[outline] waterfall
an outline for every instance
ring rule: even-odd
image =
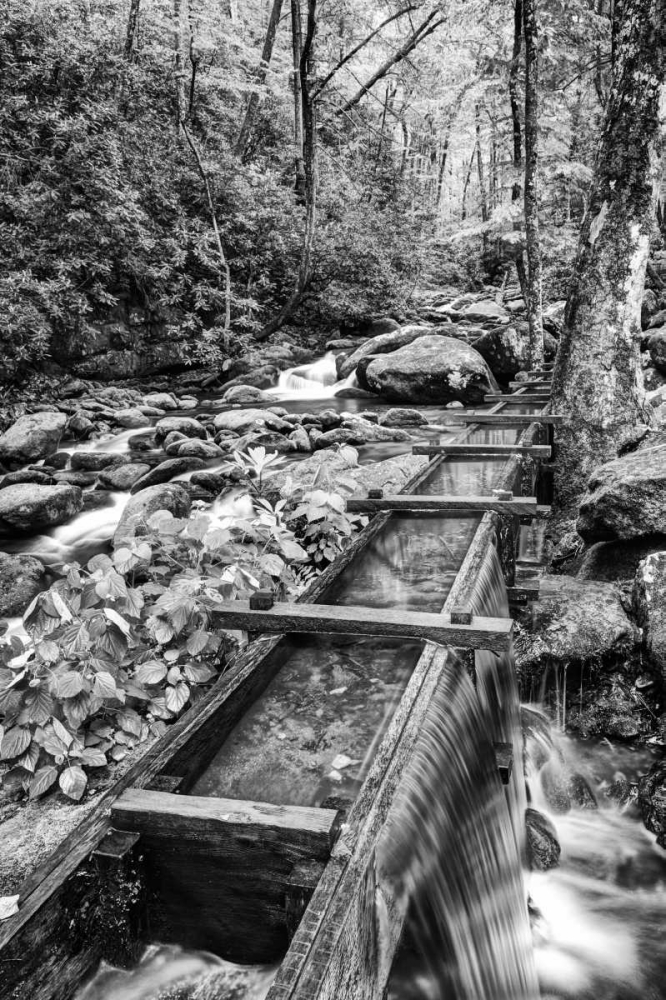
[[[278,384],[272,389],[266,390],[279,398],[292,398],[300,396],[306,399],[320,399],[333,398],[339,390],[357,385],[356,375],[354,371],[348,377],[342,380],[338,380],[336,365],[336,354],[329,351],[325,356],[307,365],[302,365],[285,371],[280,374]]]
[[[479,688],[475,689],[463,664],[451,653],[384,831],[378,854],[382,874],[410,900],[409,931],[426,971],[411,980],[407,990],[400,989],[395,996],[463,1000],[534,1000],[539,996],[521,862],[524,797],[521,753],[515,760],[515,786],[507,796],[499,781],[492,742],[498,738],[519,747],[518,709],[512,657],[483,652],[475,657]],[[474,611],[488,615],[507,614],[505,589],[497,555],[493,548],[481,569]]]

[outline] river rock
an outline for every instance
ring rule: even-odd
[[[54,472],[53,479],[56,483],[63,484],[68,484],[78,486],[83,489],[91,485],[96,481],[97,477],[96,473],[88,471],[70,469]]]
[[[578,696],[572,697],[567,718],[567,728],[585,739],[599,737],[629,741],[635,739],[650,729],[650,722],[637,711],[637,705],[626,676],[618,673],[601,678],[602,686],[585,691],[586,705],[581,709],[578,702]]]
[[[519,628],[515,639],[516,665],[519,672],[523,692],[529,692],[532,681],[539,681],[546,667],[565,668],[572,664],[603,663],[617,660],[633,651],[638,635],[622,604],[620,590],[614,583],[589,581],[582,582],[569,575],[541,577],[540,600],[533,605],[533,618],[530,630]]]
[[[485,333],[478,339],[474,341],[472,346],[485,359],[494,375],[503,379],[512,378],[528,365],[528,340],[526,335],[514,326],[509,326],[502,328],[496,328]]]
[[[342,321],[339,328],[342,337],[360,337],[362,336],[370,338],[391,332],[400,328],[400,324],[396,320],[391,317],[379,317],[368,319],[347,319]]]
[[[302,452],[311,452],[311,444],[306,430],[302,426],[298,426],[289,434],[289,438],[295,446],[297,451]]]
[[[135,494],[149,487],[168,482],[176,476],[192,470],[202,470],[206,464],[200,457],[180,457],[172,459],[168,459],[148,471],[131,486],[130,493]]]
[[[551,820],[539,811],[533,808],[527,808],[525,814],[527,860],[530,870],[549,870],[559,865],[561,849],[558,841],[555,827]]]
[[[662,760],[655,763],[651,768],[648,773],[640,778],[638,788],[638,799],[644,824],[652,833],[656,834],[658,843],[661,847],[666,849],[666,761]]]
[[[510,318],[510,314],[503,306],[492,300],[483,300],[472,303],[461,311],[461,316],[472,322],[484,322],[488,321],[499,322],[508,322]]]
[[[228,411],[216,415],[213,422],[216,431],[229,430],[239,433],[245,433],[256,425],[263,425],[262,429],[273,430],[289,434],[293,427],[286,421],[267,410],[254,408]]]
[[[245,404],[249,404],[268,401],[272,398],[269,393],[260,388],[246,384],[239,384],[231,387],[226,390],[222,398],[224,404],[232,403]]]
[[[371,359],[364,372],[364,380],[370,390],[391,401],[442,404],[457,400],[465,404],[482,402],[485,394],[496,390],[496,383],[484,359],[471,347],[460,341],[441,336],[425,336],[388,355]]]
[[[181,416],[168,416],[159,420],[155,426],[155,440],[158,445],[163,441],[171,431],[178,431],[189,438],[194,438],[207,439],[207,432],[203,425],[197,420],[191,417]]]
[[[216,495],[231,485],[233,479],[229,476],[221,473],[205,470],[193,472],[190,481],[193,485]]]
[[[164,483],[148,487],[130,498],[122,514],[113,539],[113,544],[116,548],[130,543],[135,536],[145,534],[147,530],[147,520],[159,510],[166,510],[179,518],[187,517],[190,513],[191,501],[188,493],[181,485],[173,483]]]
[[[666,373],[659,371],[655,366],[649,366],[643,369],[643,373],[644,386],[647,392],[656,390],[666,385]]]
[[[593,791],[587,779],[581,774],[577,772],[573,772],[568,776],[567,789],[571,802],[575,807],[585,810],[596,810],[598,806],[597,800]]]
[[[39,560],[26,554],[16,555],[0,552],[0,617],[21,616],[33,598],[46,587],[44,566]]]
[[[392,408],[380,415],[378,421],[381,426],[388,427],[422,426],[428,424],[427,418],[418,410],[410,408]]]
[[[166,392],[153,392],[143,396],[143,404],[147,406],[154,407],[165,411],[176,410],[179,408],[179,403],[174,394]]]
[[[10,533],[13,529],[23,532],[35,532],[43,528],[64,523],[81,510],[83,503],[82,490],[76,486],[62,485],[16,484],[0,491],[0,529]]]
[[[649,555],[640,563],[636,574],[633,593],[635,614],[639,625],[643,628],[643,642],[648,658],[661,675],[664,684],[666,684],[666,551],[660,551]]]
[[[80,451],[72,453],[71,460],[71,466],[73,470],[91,471],[96,472],[113,467],[123,465],[129,462],[128,456],[116,453],[91,451],[90,452]]]
[[[391,442],[412,441],[411,437],[408,432],[401,429],[379,425],[359,417],[350,417],[343,420],[342,428],[353,431],[355,439],[353,443],[358,444],[363,444],[375,442]]]
[[[343,418],[340,413],[332,409],[323,409],[318,416],[318,421],[324,430],[329,430],[341,426]]]
[[[588,483],[589,494],[581,504],[576,529],[586,542],[636,538],[648,535],[666,533],[666,444],[656,444],[638,450],[601,466],[595,470]]]
[[[172,457],[190,457],[199,458],[205,461],[213,460],[222,456],[223,452],[220,446],[211,441],[203,441],[199,439],[187,439],[175,441],[165,447],[166,454]]]
[[[156,432],[153,428],[153,430],[143,432],[131,436],[128,440],[128,446],[131,451],[145,452],[154,450],[157,447]]]
[[[116,491],[129,491],[135,483],[150,471],[151,466],[143,463],[131,463],[108,467],[100,472],[98,478],[100,485],[109,490]]]
[[[115,422],[121,426],[127,428],[139,428],[149,426],[151,422],[150,416],[146,415],[142,410],[136,407],[120,409],[115,412],[114,417]]]
[[[69,417],[66,427],[68,435],[81,440],[89,438],[93,432],[97,430],[99,425],[92,420],[89,415],[81,411],[77,411]]]
[[[20,416],[0,437],[0,462],[10,469],[15,469],[21,466],[47,457],[56,451],[67,422],[65,414],[54,411],[46,411]]]
[[[44,485],[53,485],[54,481],[53,476],[49,473],[35,469],[23,469],[6,475],[0,478],[0,490],[9,486],[24,483],[34,483]]]
[[[422,336],[433,333],[433,327],[413,324],[402,328],[397,327],[390,331],[374,337],[363,344],[347,358],[341,356],[336,359],[337,374],[339,379],[347,378],[355,370],[362,359],[370,356],[390,353],[411,343]]]
[[[262,390],[271,388],[277,383],[279,375],[280,369],[277,365],[272,364],[270,365],[263,365],[254,369],[250,366],[237,377],[228,381],[225,385],[226,390],[231,388],[241,386],[245,388],[254,388]]]
[[[287,436],[277,431],[257,429],[250,432],[230,442],[231,450],[236,451],[246,451],[250,448],[264,447],[267,452],[287,453],[296,450],[296,444]]]

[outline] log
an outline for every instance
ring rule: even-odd
[[[496,414],[470,413],[456,417],[456,420],[466,423],[490,424],[499,425],[528,425],[532,423],[540,423],[546,425],[561,425],[565,419],[560,415],[546,414],[539,412],[528,414],[505,412]]]
[[[470,625],[452,625],[451,616],[391,609],[325,605],[300,605],[278,602],[269,610],[251,610],[248,601],[234,601],[221,604],[215,608],[216,618],[223,627],[258,632],[306,632],[386,636],[423,639],[445,645],[485,649],[504,650],[510,647],[512,628],[511,620],[475,616]]]
[[[435,455],[439,454],[452,455],[475,456],[483,455],[508,456],[515,454],[528,455],[537,458],[551,458],[551,447],[543,445],[505,444],[496,445],[476,444],[453,444],[449,443],[440,445],[417,445],[412,448],[412,453],[416,455]]]
[[[511,394],[493,393],[484,395],[484,402],[499,402],[507,404],[543,403],[547,403],[550,399],[550,393],[544,392],[539,392],[527,393],[521,394],[517,393]]]
[[[384,496],[380,498],[348,498],[346,509],[350,512],[401,511],[481,511],[493,510],[504,513],[513,513],[520,516],[531,517],[539,516],[536,497],[514,497],[504,500],[495,496],[409,495],[398,494]]]
[[[176,795],[131,787],[118,798],[112,808],[112,822],[116,828],[140,833],[148,894],[147,921],[149,939],[215,952],[233,961],[266,962],[280,958],[288,946],[289,934],[285,904],[287,893],[294,893],[294,866],[326,862],[340,830],[339,813],[335,810],[287,806],[208,797]]]

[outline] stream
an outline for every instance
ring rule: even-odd
[[[426,726],[431,742],[418,752],[395,817],[389,868],[409,843],[412,891],[407,935],[393,965],[388,1000],[664,1000],[666,996],[666,855],[644,828],[632,799],[621,804],[609,794],[620,775],[630,782],[651,765],[649,752],[607,742],[575,741],[547,722],[529,732],[525,787],[518,762],[509,794],[503,793],[484,756],[488,734],[514,742],[516,762],[523,755],[511,661],[503,671],[494,654],[476,654],[480,697],[462,681],[435,700]],[[194,794],[347,809],[359,790],[423,647],[420,642],[343,637],[294,637],[286,664],[231,734],[192,790]],[[396,516],[335,582],[327,603],[440,611],[477,525],[478,517]],[[211,954],[152,944],[135,970],[128,972],[105,967],[76,996],[82,1000],[264,1000],[277,968],[237,966]],[[109,545],[127,495],[109,492],[97,505],[47,533],[2,545],[9,552],[31,552],[49,566],[86,560]],[[319,362],[283,373],[272,395],[292,413],[329,409],[361,413],[369,401],[336,397],[335,367],[328,355]],[[458,459],[443,462],[420,488],[422,494],[488,494],[505,464],[504,458]],[[522,870],[525,798],[555,825],[561,848],[560,866],[544,873]],[[424,406],[424,415],[444,432],[418,428],[409,442],[369,444],[358,448],[361,465],[409,452],[416,441],[445,441],[461,428],[454,426],[455,410]],[[582,775],[590,791],[590,799],[559,814],[544,791],[543,768],[554,764],[564,773]],[[478,614],[508,615],[501,573],[490,565],[480,585]],[[538,569],[543,556],[543,521],[521,530],[520,559]],[[520,428],[479,428],[470,440],[497,443],[515,442]],[[132,430],[75,447],[124,453]],[[244,502],[237,492],[216,501],[216,513]],[[198,413],[214,413],[218,396],[203,395]]]

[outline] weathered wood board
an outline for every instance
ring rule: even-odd
[[[394,494],[376,498],[356,498],[352,497],[347,500],[347,509],[351,512],[401,511],[468,511],[473,512],[493,510],[503,513],[511,513],[521,516],[539,517],[536,497],[515,497],[505,500],[492,496],[418,495]]]
[[[467,423],[490,424],[502,426],[523,425],[528,425],[535,422],[547,425],[557,426],[562,424],[565,418],[561,415],[540,413],[541,412],[526,414],[513,413],[509,410],[494,414],[486,414],[482,412],[465,414],[455,418],[459,422]]]
[[[270,631],[282,633],[295,632],[306,632],[385,636],[423,639],[445,645],[484,649],[503,650],[509,648],[512,634],[511,620],[474,616],[470,625],[453,624],[450,614],[436,614],[389,609],[326,605],[303,605],[277,603],[267,610],[251,610],[248,600],[222,603],[215,608],[215,619],[225,627],[255,632]]]
[[[511,405],[511,404],[522,405],[529,403],[535,403],[539,404],[548,402],[550,398],[550,392],[531,392],[508,394],[486,394],[484,397],[484,402],[499,402]]]
[[[416,455],[435,455],[439,454],[454,455],[467,455],[471,456],[480,455],[508,456],[514,454],[529,455],[536,458],[551,458],[551,447],[543,445],[507,444],[494,445],[490,444],[454,444],[448,443],[440,445],[417,445],[412,448],[412,453]]]

